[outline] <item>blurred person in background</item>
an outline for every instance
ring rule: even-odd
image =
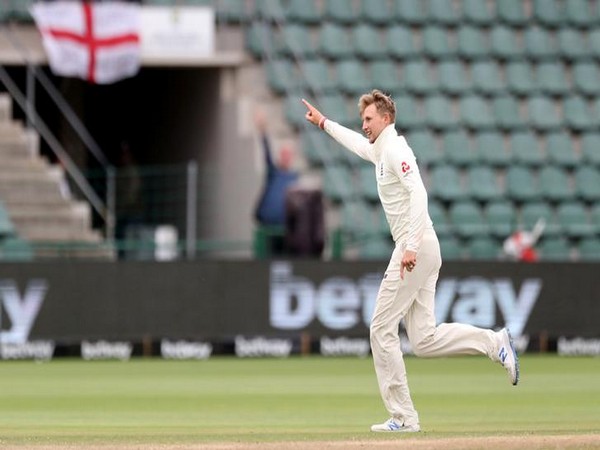
[[[395,102],[381,91],[374,90],[359,99],[359,110],[365,137],[329,119],[307,101],[302,100],[307,109],[306,120],[323,130],[345,147],[362,158],[373,163],[380,199],[396,245],[380,286],[370,327],[370,338],[375,369],[382,398],[390,417],[387,421],[371,426],[371,432],[420,432],[419,417],[410,395],[399,335],[399,326],[402,319],[415,355],[425,357],[482,354],[499,363],[507,370],[510,382],[514,385],[518,384],[519,370],[518,359],[508,329],[503,329],[498,332],[457,323],[435,325],[434,301],[436,286],[442,261],[438,239],[428,212],[428,198],[413,152],[404,138],[395,129]]]
[[[503,246],[503,251],[508,257],[516,261],[529,262],[536,262],[539,258],[535,246],[544,231],[545,225],[545,220],[541,217],[536,223],[532,231],[522,230],[518,230],[505,239]]]
[[[128,140],[121,141],[118,155],[115,200],[116,218],[115,237],[119,243],[123,243],[128,234],[128,228],[141,225],[143,221],[142,188],[142,183],[138,165],[136,161]],[[119,255],[122,256],[126,253],[123,248],[119,248]]]

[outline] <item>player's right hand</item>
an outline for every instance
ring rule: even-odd
[[[307,109],[307,111],[305,115],[305,118],[311,123],[317,126],[319,125],[320,121],[323,117],[323,114],[312,105],[306,100],[302,99],[303,104],[304,104]]]

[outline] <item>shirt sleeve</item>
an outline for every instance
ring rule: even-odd
[[[375,163],[372,156],[372,146],[367,138],[360,134],[343,126],[336,122],[326,119],[324,126],[325,131],[339,143],[360,157],[368,161]]]
[[[410,211],[409,230],[406,249],[411,251],[418,252],[426,226],[428,222],[428,200],[427,193],[418,168],[414,154],[408,145],[404,143],[403,148],[390,152],[391,162],[391,168],[398,177],[401,183],[406,189],[409,196]]]

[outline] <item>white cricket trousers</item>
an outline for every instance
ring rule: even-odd
[[[402,318],[410,342],[415,355],[423,357],[436,357],[454,355],[486,354],[492,359],[497,345],[494,331],[457,323],[436,325],[434,310],[434,294],[441,264],[441,257],[438,239],[433,228],[425,231],[415,267],[412,272],[404,271],[404,281],[400,277],[400,267],[404,250],[399,244],[394,250],[380,287],[370,328],[370,339],[376,373],[380,391],[384,404],[390,415],[406,425],[419,424],[419,419],[410,395],[399,337],[399,325]]]

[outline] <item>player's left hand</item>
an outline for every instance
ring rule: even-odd
[[[400,276],[403,281],[404,277],[404,273],[405,269],[410,273],[415,267],[417,262],[416,257],[417,256],[416,252],[409,250],[405,250],[402,260],[400,270]]]

